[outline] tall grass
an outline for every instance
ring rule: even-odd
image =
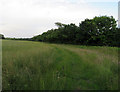
[[[2,65],[3,69],[2,73],[3,73],[2,77],[3,81],[3,90],[114,90],[118,89],[118,48],[106,47],[98,47],[90,46],[92,47],[73,45],[65,45],[49,44],[37,42],[19,41],[17,41],[3,40],[3,61],[2,59],[3,64]]]

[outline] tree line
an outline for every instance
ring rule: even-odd
[[[4,38],[7,40],[21,40],[32,41],[32,38]]]
[[[120,42],[119,37],[120,39],[120,29],[118,28],[117,27],[117,23],[115,19],[114,20],[113,16],[98,16],[100,17],[95,17],[92,19],[86,19],[80,23],[79,22],[79,26],[77,26],[73,23],[69,24],[63,24],[59,22],[54,23],[59,27],[56,29],[52,29],[47,31],[40,35],[35,36],[30,40],[37,41],[45,42],[56,43],[61,43],[76,44],[83,45],[100,46],[119,46]]]

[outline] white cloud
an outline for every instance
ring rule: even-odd
[[[97,15],[99,15],[99,13],[98,9],[94,9],[87,4],[84,0],[1,0],[0,3],[0,33],[3,33],[5,36],[10,37],[31,37],[33,36],[41,33],[48,30],[48,29],[55,28],[54,22],[70,23],[75,23],[78,25],[80,21],[85,19],[86,18],[91,18]]]

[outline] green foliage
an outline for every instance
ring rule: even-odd
[[[120,35],[120,28],[119,30],[116,26],[116,22],[115,19],[111,16],[109,17],[105,16],[101,16],[99,17],[95,17],[92,19],[86,19],[79,24],[79,27],[72,23],[67,25],[65,24],[63,24],[59,22],[55,23],[58,27],[58,29],[53,29],[49,30],[46,32],[45,32],[41,35],[36,36],[32,38],[32,40],[39,41],[47,42],[58,43],[69,43],[74,44],[89,45],[93,45],[98,46],[96,45],[103,46],[118,46],[120,42],[119,41],[118,39]]]
[[[66,25],[59,22],[57,22],[54,24],[60,28],[62,28],[62,27],[66,26]]]

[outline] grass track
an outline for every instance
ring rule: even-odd
[[[108,47],[83,46],[75,45],[69,45],[51,44],[36,42],[21,41],[3,40],[3,76],[3,90],[87,90],[91,89],[98,90],[113,90],[118,89],[118,48]]]

